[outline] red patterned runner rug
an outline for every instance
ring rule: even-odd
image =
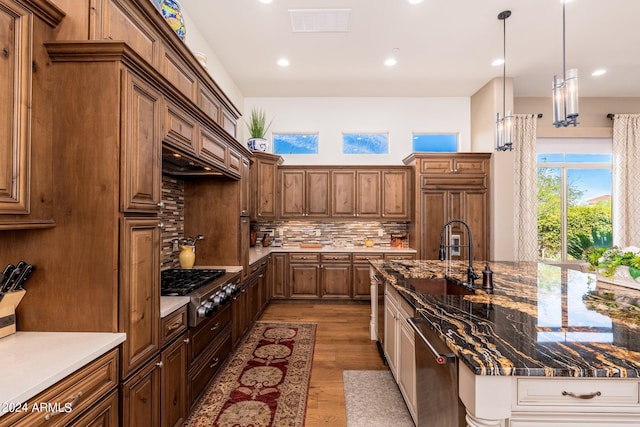
[[[316,325],[304,323],[257,322],[200,400],[187,422],[185,426],[230,427],[304,427],[307,397],[315,342]]]

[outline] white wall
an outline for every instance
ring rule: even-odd
[[[411,132],[430,132],[459,133],[459,151],[470,152],[470,100],[466,97],[418,98],[283,98],[250,98],[245,98],[244,115],[248,116],[254,106],[265,109],[267,120],[274,119],[268,135],[270,141],[272,132],[319,132],[319,153],[315,155],[283,155],[286,165],[319,164],[327,165],[368,164],[401,165],[402,159],[412,152]],[[385,155],[342,155],[342,132],[389,132],[389,153]]]
[[[186,34],[185,43],[192,52],[201,52],[207,56],[207,67],[212,78],[236,107],[241,111],[243,110],[243,96],[239,89],[225,68],[219,60],[196,26],[191,19],[185,7],[185,3],[188,7],[188,2],[183,2],[182,12],[185,22]]]

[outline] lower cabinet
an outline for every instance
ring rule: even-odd
[[[414,317],[414,308],[391,286],[385,285],[384,310],[384,350],[390,369],[394,376],[412,417],[417,425],[417,407],[416,390],[415,335],[406,318]]]
[[[321,264],[320,297],[331,299],[350,299],[352,295],[352,270],[351,253],[323,253],[321,256]]]
[[[233,348],[236,348],[244,336],[249,330],[260,316],[268,303],[270,298],[269,294],[270,282],[268,271],[269,258],[265,257],[250,266],[250,275],[243,283],[240,291],[232,300],[232,340]]]
[[[186,334],[183,334],[165,349],[161,352],[161,427],[169,427],[182,426],[186,420],[188,415],[187,394],[187,345]]]
[[[125,381],[121,384],[122,412],[122,426],[160,426],[160,384],[161,380],[160,365],[161,359],[159,355],[149,362]]]
[[[271,253],[271,260],[269,264],[270,288],[270,299],[287,299],[287,265],[288,253]]]
[[[383,259],[383,253],[369,254],[353,253],[353,300],[370,300],[371,296],[370,264],[368,260]]]
[[[290,253],[288,265],[288,298],[293,299],[301,299],[318,298],[320,295],[320,253]]]
[[[119,415],[118,394],[117,390],[115,390],[80,417],[69,425],[71,427],[113,427],[119,425]]]

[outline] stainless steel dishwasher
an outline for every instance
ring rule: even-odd
[[[427,320],[421,317],[407,319],[416,333],[415,348],[416,375],[417,427],[466,427],[465,415],[466,411],[458,396],[458,359],[439,337]]]

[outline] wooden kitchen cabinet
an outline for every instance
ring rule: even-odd
[[[123,218],[121,227],[122,257],[122,264],[120,268],[120,319],[121,331],[127,333],[127,339],[122,345],[121,369],[123,378],[139,367],[160,350],[160,248],[160,230],[157,219]]]
[[[471,229],[473,240],[473,258],[479,261],[489,259],[490,255],[490,166],[491,153],[457,153],[453,154],[413,154],[404,160],[405,164],[414,166],[414,184],[416,201],[413,214],[416,221],[410,231],[409,239],[417,247],[419,259],[437,259],[440,240],[440,230],[445,223],[453,219],[459,219],[465,221]],[[461,235],[463,243],[467,242],[465,229],[458,224],[453,224],[452,233]],[[466,259],[468,255],[465,248],[462,248],[460,259]]]
[[[54,30],[64,17],[64,13],[54,5],[45,0],[18,1],[14,0],[0,0],[0,76],[0,120],[2,131],[0,139],[0,230],[54,227],[53,200],[53,172],[52,167],[53,145],[53,81],[47,65],[48,57],[42,42],[52,39]]]
[[[369,262],[370,259],[383,259],[383,254],[381,253],[370,254],[354,253],[353,256],[353,300],[371,300],[371,287],[370,268],[371,264]]]
[[[321,256],[321,289],[320,298],[343,299],[350,299],[352,295],[352,270],[351,253],[323,253]]]
[[[330,172],[327,170],[312,170],[289,168],[280,168],[279,172],[280,192],[280,210],[279,217],[283,219],[304,218],[325,218],[329,217],[329,183]]]
[[[187,376],[187,360],[188,356],[187,339],[187,333],[181,335],[161,352],[161,391],[160,395],[161,401],[161,427],[172,427],[183,426],[188,415]]]
[[[382,211],[381,216],[386,220],[411,220],[411,214],[410,207],[411,193],[410,189],[411,181],[411,171],[406,169],[398,170],[383,170],[381,171],[382,177]]]
[[[161,196],[161,96],[158,91],[130,72],[124,71],[122,77],[124,89],[123,93],[124,113],[121,120],[122,150],[121,157],[122,163],[120,185],[121,208],[123,212],[145,212],[156,213],[160,210]]]
[[[331,216],[336,218],[341,217],[355,217],[356,213],[356,170],[331,170]]]
[[[381,194],[380,171],[376,170],[358,169],[345,169],[332,171],[332,196],[331,213],[332,217],[359,218],[381,218]]]
[[[119,425],[119,398],[118,391],[115,390],[106,397],[69,425],[69,427],[115,427]]]
[[[169,145],[175,148],[179,151],[193,155],[197,155],[198,127],[196,119],[177,105],[169,101],[164,101],[163,127],[164,131],[163,140]]]
[[[381,218],[381,182],[380,171],[358,170],[356,174],[356,217],[361,218]]]
[[[161,358],[159,354],[152,360],[121,384],[121,407],[122,415],[121,417],[123,426],[149,427],[155,427],[160,425],[161,408]]]
[[[250,168],[252,195],[255,197],[252,199],[251,218],[254,220],[276,220],[277,211],[278,165],[282,163],[282,158],[276,155],[265,153],[253,152],[253,163]]]
[[[271,284],[270,287],[270,299],[283,299],[287,298],[287,293],[288,287],[287,283],[288,273],[288,254],[284,253],[272,253],[269,265],[271,279],[270,277]]]
[[[240,216],[245,217],[251,217],[251,192],[250,169],[250,159],[242,155],[241,160],[240,183],[239,182],[240,190]]]
[[[288,261],[288,298],[295,299],[318,298],[320,295],[320,253],[290,253]]]

